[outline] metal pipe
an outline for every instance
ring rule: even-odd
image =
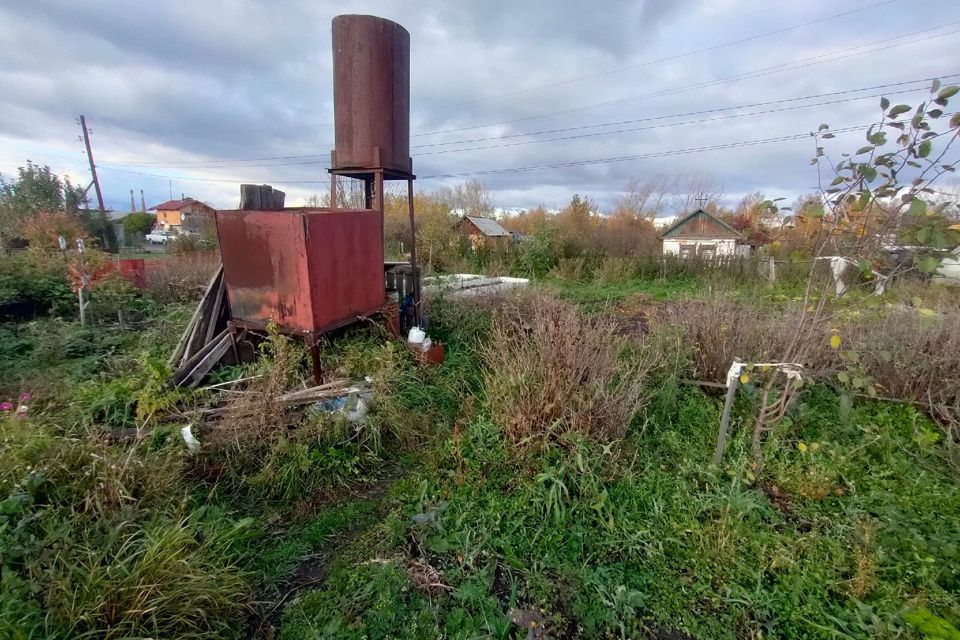
[[[337,182],[338,178],[336,173],[331,172],[330,177],[331,183],[330,188],[329,207],[333,209],[338,208],[337,200],[338,196],[337,189],[338,185]],[[331,151],[331,167],[335,165],[335,159],[336,155],[335,151]]]
[[[413,297],[415,320],[418,327],[421,325],[421,302],[420,279],[419,275],[416,248],[416,232],[414,202],[413,180],[408,178],[408,209],[411,239],[411,267],[414,285]]]

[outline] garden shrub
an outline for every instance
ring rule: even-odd
[[[545,231],[539,231],[521,242],[518,250],[517,269],[518,275],[533,278],[543,278],[556,264],[555,242],[552,235]]]
[[[619,257],[606,257],[600,263],[600,265],[596,272],[596,279],[601,283],[607,284],[624,282],[633,278],[636,272],[636,267],[633,260],[629,258]]]
[[[878,317],[874,314],[858,317],[840,329],[856,355],[858,364],[863,373],[877,388],[880,395],[916,402],[927,409],[932,417],[944,428],[954,453],[960,459],[960,356],[960,312],[953,310],[926,316],[913,309],[892,309]]]
[[[642,345],[629,355],[625,354],[626,340],[618,334],[616,322],[608,318],[584,316],[575,306],[546,297],[532,296],[506,307],[495,317],[489,341],[482,347],[486,404],[494,421],[502,428],[506,437],[521,448],[542,446],[569,432],[594,440],[607,442],[622,437],[636,412],[647,399],[647,378],[657,359],[654,349]]]
[[[780,358],[793,336],[792,319],[796,313],[793,309],[776,313],[756,306],[738,301],[721,292],[700,299],[680,301],[658,309],[656,316],[658,325],[668,329],[678,329],[692,359],[692,375],[701,380],[720,382],[725,380],[726,373],[735,357],[748,362],[772,362]],[[823,349],[829,351],[826,338]]]
[[[550,273],[553,278],[580,283],[589,282],[593,280],[596,266],[592,259],[584,257],[574,257],[570,258],[560,258]]]
[[[0,302],[18,299],[25,299],[35,304],[42,310],[50,311],[55,314],[66,315],[73,313],[76,308],[76,296],[68,279],[67,262],[61,255],[29,250],[20,250],[7,255],[0,257]]]

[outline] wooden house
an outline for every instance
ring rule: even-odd
[[[735,229],[719,218],[699,208],[665,229],[658,237],[662,241],[662,255],[675,255],[685,258],[690,257],[711,258],[736,254],[738,242],[742,240],[742,235]]]
[[[454,229],[469,239],[471,247],[475,248],[485,245],[492,245],[508,244],[513,241],[513,235],[492,218],[465,215],[454,225]]]
[[[156,225],[158,229],[177,232],[184,231],[197,232],[201,226],[204,218],[212,219],[215,209],[207,204],[192,198],[183,198],[178,200],[171,200],[157,205],[150,210],[156,212],[157,220]]]

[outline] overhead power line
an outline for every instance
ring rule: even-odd
[[[544,89],[576,83],[587,80],[611,75],[714,51],[819,24],[887,5],[894,4],[897,0],[886,0],[858,8],[770,31],[764,32],[702,48],[603,71],[501,93],[456,102],[415,111],[411,113],[421,113],[470,104],[528,93]]]
[[[535,140],[518,141],[506,143],[436,151],[419,154],[419,156],[483,150],[579,139],[643,131],[695,124],[702,124],[788,111],[819,106],[825,106],[850,102],[853,99],[842,99],[831,101],[771,109],[706,118],[697,119],[607,131],[578,134]],[[904,90],[859,97],[855,99],[875,98],[912,92],[915,90]]]
[[[416,148],[444,146],[477,142],[502,140],[559,133],[566,133],[590,129],[649,122],[654,122],[691,116],[723,113],[756,107],[788,104],[792,106],[715,117],[664,123],[650,126],[600,131],[582,134],[471,147],[465,147],[420,153],[419,156],[461,152],[526,145],[618,134],[684,125],[705,123],[843,103],[914,92],[927,88],[923,83],[932,82],[935,78],[931,77],[858,88],[727,107],[664,115],[525,133],[471,139],[454,142],[429,144]],[[302,156],[293,156],[291,162],[273,162],[266,164],[235,165],[244,168],[256,168],[280,166],[326,165],[326,160],[301,160]],[[888,88],[917,85],[907,89],[865,95],[808,104],[791,104],[804,101]],[[960,78],[960,74],[939,76],[940,80]],[[177,168],[227,168],[222,164],[218,167],[172,167]],[[311,158],[318,156],[305,156]]]
[[[885,97],[916,92],[920,87],[901,90],[814,103],[797,105],[714,117],[665,123],[641,127],[635,127],[541,139],[528,140],[472,147],[458,148],[421,153],[417,156],[421,156],[519,146],[619,134],[678,126],[716,122],[727,120],[829,105],[847,103],[865,99]],[[752,105],[704,111],[706,113],[728,111],[741,108],[747,108]],[[639,122],[655,120],[679,116],[661,116],[652,118],[633,120]],[[567,131],[596,127],[596,124],[583,127],[568,128]]]
[[[151,177],[183,181],[200,182],[223,183],[257,182],[257,180],[217,179],[181,176],[166,174],[161,174],[145,172],[123,169],[106,165],[97,165],[101,170]]]
[[[633,160],[671,156],[761,145],[807,138],[811,136],[811,132],[806,132],[768,138],[738,141],[720,144],[604,158],[572,161],[527,166],[419,176],[419,180],[429,180],[513,173],[591,165],[615,163]],[[232,184],[256,181],[233,178],[227,179],[193,178],[118,169],[109,169],[113,171],[167,179]],[[286,184],[329,184],[329,180],[285,180],[277,178],[275,182]],[[870,124],[858,125],[829,129],[834,134],[865,130]]]
[[[599,164],[606,164],[657,157],[663,157],[759,145],[808,138],[812,135],[808,132],[776,137],[742,141],[705,146],[677,149],[673,150],[604,158],[563,162],[520,167],[420,176],[419,179],[424,180],[504,174]],[[833,129],[829,132],[835,134],[862,130],[871,125],[858,125]]]
[[[531,116],[416,134],[411,137],[420,137],[459,132],[534,120],[555,116],[581,112],[603,107],[670,95],[774,74],[828,63],[926,41],[958,33],[960,30],[930,35],[914,40],[915,36],[935,31],[960,24],[959,20],[933,27],[829,52],[822,54],[741,73],[673,88],[632,96]]]
[[[959,33],[959,30],[930,35],[924,38],[895,42],[947,27],[960,24],[960,20],[950,23],[890,38],[827,53],[791,62],[753,70],[722,78],[594,104],[560,111],[492,123],[415,134],[414,137],[466,131],[584,111],[609,105],[675,94],[708,87],[790,71],[911,44]],[[201,168],[221,166],[257,166],[236,164],[250,162],[262,162],[280,160],[298,160],[312,158],[328,158],[330,149],[320,153],[192,161],[185,161],[174,165],[158,161],[136,161],[124,162],[124,166],[153,166],[173,168]],[[481,139],[415,144],[414,150],[433,146],[459,144]],[[535,133],[525,134],[521,133],[508,136],[492,136],[483,139],[494,139],[539,134]],[[837,57],[830,57],[842,53],[847,54]],[[863,50],[866,46],[875,48]],[[879,88],[889,85],[875,85]],[[897,82],[888,86],[897,86]],[[607,126],[599,124],[590,126]]]

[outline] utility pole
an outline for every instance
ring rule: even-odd
[[[96,169],[89,138],[89,134],[84,115],[80,115],[80,122],[83,134],[83,138],[85,145],[90,168],[92,176],[92,181],[97,197],[99,209],[102,212],[106,211]]]

